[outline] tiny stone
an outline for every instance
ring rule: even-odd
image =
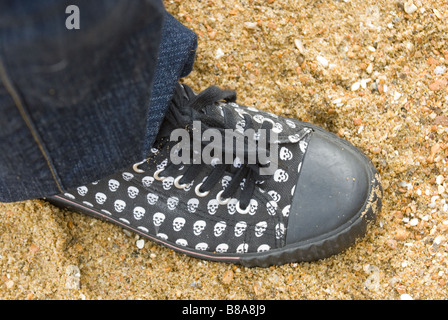
[[[218,48],[215,55],[215,59],[219,59],[224,56],[224,51],[223,53],[222,49]]]
[[[5,282],[6,287],[9,289],[10,289],[14,286],[14,282],[11,280],[9,280]]]
[[[406,2],[404,5],[404,10],[407,14],[411,14],[415,12],[417,9],[417,7],[411,2]]]
[[[352,84],[351,89],[353,91],[355,91],[359,89],[360,85],[360,83],[358,82],[356,82]]]
[[[413,298],[408,294],[404,294],[400,295],[400,300],[413,300]]]
[[[434,8],[433,11],[435,15],[438,19],[442,19],[443,17],[442,13],[438,10]]]
[[[301,41],[302,40],[296,39],[294,41],[296,47],[303,56],[305,54],[305,50],[303,45]]]
[[[234,274],[232,270],[228,270],[224,272],[223,277],[222,279],[223,283],[228,284],[232,282]]]
[[[145,241],[142,239],[139,240],[138,241],[137,239],[136,244],[139,249],[143,249],[145,244]]]
[[[326,68],[326,66],[327,68],[329,64],[328,60],[323,57],[319,56],[316,57],[316,58],[321,65]]]
[[[409,232],[403,229],[398,229],[395,233],[395,239],[400,241],[402,240],[406,240],[409,236]]]
[[[251,29],[255,29],[257,25],[256,23],[252,22],[245,22],[244,25],[246,28]]]

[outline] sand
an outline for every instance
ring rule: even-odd
[[[381,174],[384,191],[383,209],[365,237],[345,252],[321,261],[289,264],[267,268],[253,268],[196,260],[142,239],[116,226],[72,212],[59,209],[41,200],[0,205],[0,299],[244,299],[285,300],[299,299],[352,300],[447,299],[448,260],[448,227],[448,78],[447,65],[448,1],[379,1],[361,0],[329,1],[173,0],[165,2],[169,12],[198,34],[199,45],[194,71],[183,81],[199,91],[213,85],[236,90],[240,103],[317,124],[352,142],[369,156]]]

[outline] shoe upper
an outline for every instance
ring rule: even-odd
[[[196,95],[188,86],[179,85],[155,143],[147,159],[127,169],[95,182],[77,188],[59,196],[88,210],[171,247],[217,254],[238,254],[266,252],[320,237],[342,226],[355,216],[364,205],[370,188],[365,159],[361,158],[354,147],[334,136],[309,124],[275,115],[271,113],[236,104],[232,93],[214,88]],[[171,141],[170,134],[177,128],[186,128],[191,136],[195,132],[192,123],[196,120],[203,124],[203,129],[218,128],[222,134],[228,128],[242,133],[251,128],[255,133],[267,128],[276,134],[275,148],[278,154],[275,171],[268,175],[261,175],[259,169],[267,166],[258,162],[250,165],[235,156],[236,149],[223,151],[234,155],[232,163],[217,162],[208,164],[200,163],[175,163],[171,161],[172,152],[185,155],[185,150],[179,151],[177,141]],[[190,151],[190,158],[194,156],[194,149]],[[203,143],[201,150],[207,146]]]

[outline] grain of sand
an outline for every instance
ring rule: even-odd
[[[116,226],[68,211],[58,209],[40,199],[0,205],[0,299],[300,299],[447,299],[448,262],[448,92],[447,1],[346,0],[342,1],[230,0],[172,0],[165,2],[167,9],[181,22],[198,34],[199,45],[194,71],[184,81],[198,91],[213,85],[237,90],[239,103],[317,124],[350,141],[366,153],[381,173],[384,190],[383,210],[364,238],[348,250],[334,257],[311,263],[295,263],[267,268],[253,268],[201,261],[146,241]]]

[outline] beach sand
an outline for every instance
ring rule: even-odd
[[[198,34],[198,49],[194,71],[183,81],[199,92],[211,85],[236,90],[239,103],[317,124],[348,140],[368,155],[381,174],[384,191],[383,209],[363,239],[341,254],[317,262],[289,264],[267,268],[253,268],[197,260],[147,241],[142,248],[137,247],[138,236],[109,223],[57,208],[40,199],[0,205],[0,299],[257,299],[326,299],[350,300],[355,299],[446,299],[448,295],[448,202],[448,45],[448,2],[415,0],[411,2],[386,0],[304,1],[173,0],[165,2],[168,11]]]

